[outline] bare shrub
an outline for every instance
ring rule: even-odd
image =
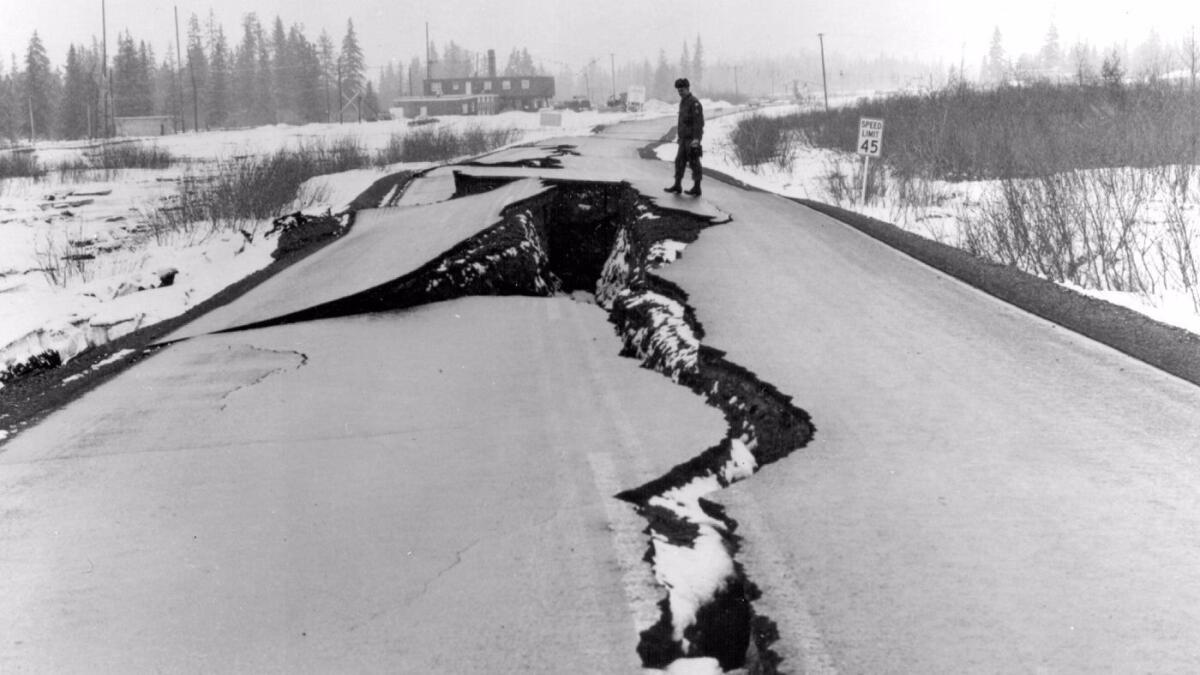
[[[74,250],[69,241],[70,235],[57,237],[51,232],[47,231],[40,242],[35,245],[34,255],[40,272],[54,286],[65,287],[75,280],[86,282],[93,278],[92,270],[94,259],[94,254]]]
[[[476,127],[467,129],[462,133],[461,150],[463,155],[474,155],[481,154],[516,141],[520,139],[523,134],[518,130],[513,128],[499,129],[485,129]]]
[[[730,135],[730,145],[736,159],[741,166],[754,170],[761,165],[769,163],[779,163],[781,156],[786,156],[789,151],[794,153],[792,148],[787,147],[789,142],[788,123],[781,118],[773,118],[756,114],[740,120]]]
[[[389,137],[386,145],[382,149],[378,150],[374,159],[374,164],[381,167],[396,163],[403,161],[404,143],[404,134],[392,133]]]
[[[356,138],[342,138],[329,144],[319,141],[303,145],[297,149],[282,149],[268,155],[245,157],[221,161],[211,173],[187,175],[180,183],[180,188],[167,204],[145,216],[156,239],[163,242],[170,233],[181,232],[196,237],[196,228],[202,228],[201,237],[218,232],[238,230],[249,226],[252,231],[259,222],[273,219],[297,207],[298,198],[302,207],[322,198],[322,194],[300,194],[301,187],[307,180],[316,176],[360,168],[370,165],[370,156]]]
[[[465,129],[461,133],[447,127],[421,128],[405,134],[392,134],[386,146],[376,153],[374,163],[379,166],[402,162],[442,161],[457,157],[477,155],[520,140],[522,132],[516,128],[488,129],[477,127]]]
[[[1055,281],[1073,283],[1084,287],[1146,294],[1154,291],[1158,275],[1150,257],[1155,247],[1140,221],[1154,189],[1145,171],[1133,168],[1106,168],[1055,173],[1032,179],[1001,180],[994,192],[986,196],[977,209],[960,215],[964,223],[962,247],[975,254],[1034,273]]]
[[[46,171],[38,162],[32,152],[5,151],[0,151],[0,179],[7,178],[26,177],[39,178],[45,175]]]
[[[1118,94],[1103,86],[1056,85],[1044,83],[979,91],[961,83],[926,95],[905,94],[867,100],[828,112],[812,111],[774,119],[801,133],[808,145],[848,152],[855,144],[859,117],[885,118],[884,161],[895,175],[947,180],[1008,179],[1032,177],[1054,172],[1117,166],[1151,166],[1196,164],[1198,159],[1192,131],[1194,112],[1187,87],[1149,82],[1123,86]]]
[[[829,198],[835,205],[842,206],[855,203],[857,191],[854,184],[854,171],[852,167],[847,167],[843,161],[835,159],[826,162],[825,170],[822,176],[822,186]]]
[[[65,177],[96,171],[118,171],[124,169],[162,169],[171,167],[177,160],[169,151],[154,144],[146,144],[139,142],[102,143],[98,148],[86,153],[84,157],[61,162],[53,168]]]

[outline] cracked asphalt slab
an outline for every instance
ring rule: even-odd
[[[689,392],[619,356],[602,310],[562,298],[468,298],[398,312],[304,323],[186,340],[137,365],[16,439],[0,457],[1,547],[7,572],[0,579],[0,670],[40,672],[153,671],[325,672],[350,669],[416,672],[632,672],[640,668],[633,604],[656,600],[654,588],[621,588],[639,577],[618,554],[610,501],[633,512],[597,487],[633,482],[637,475],[665,471],[723,432],[721,416]],[[606,482],[593,475],[597,460],[612,468]]]

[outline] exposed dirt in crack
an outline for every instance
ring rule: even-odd
[[[775,672],[780,659],[769,648],[779,634],[771,619],[755,613],[753,603],[761,594],[735,559],[739,546],[735,521],[703,496],[753,475],[757,470],[807,444],[815,431],[808,413],[793,405],[790,398],[743,367],[727,360],[723,352],[701,344],[704,333],[684,290],[652,273],[656,266],[668,263],[709,224],[698,218],[654,209],[647,200],[639,200],[630,226],[619,232],[596,295],[610,310],[610,319],[624,343],[623,353],[691,389],[723,413],[729,428],[723,440],[662,476],[618,496],[632,503],[647,520],[651,543],[647,556],[661,584],[668,589],[659,622],[642,634],[639,653],[647,667],[663,668],[680,658],[714,657],[722,669],[748,668],[752,672]]]

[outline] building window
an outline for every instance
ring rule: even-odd
[[[506,91],[511,90],[512,86],[512,82],[509,80],[503,80],[501,83],[502,89]]]
[[[483,86],[483,90],[486,91],[492,91],[493,87],[493,82],[489,80],[488,81],[484,81]]]
[[[442,95],[442,82],[431,82],[431,90],[433,94],[438,95]]]
[[[462,106],[462,112],[464,115],[469,114],[470,110],[470,107],[469,103],[463,103]]]
[[[526,79],[522,79],[524,80],[521,80],[521,88],[524,90],[528,90],[530,87],[530,81]]]

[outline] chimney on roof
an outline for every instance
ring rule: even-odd
[[[496,64],[495,49],[489,49],[487,54],[488,66],[488,78],[496,78]]]

